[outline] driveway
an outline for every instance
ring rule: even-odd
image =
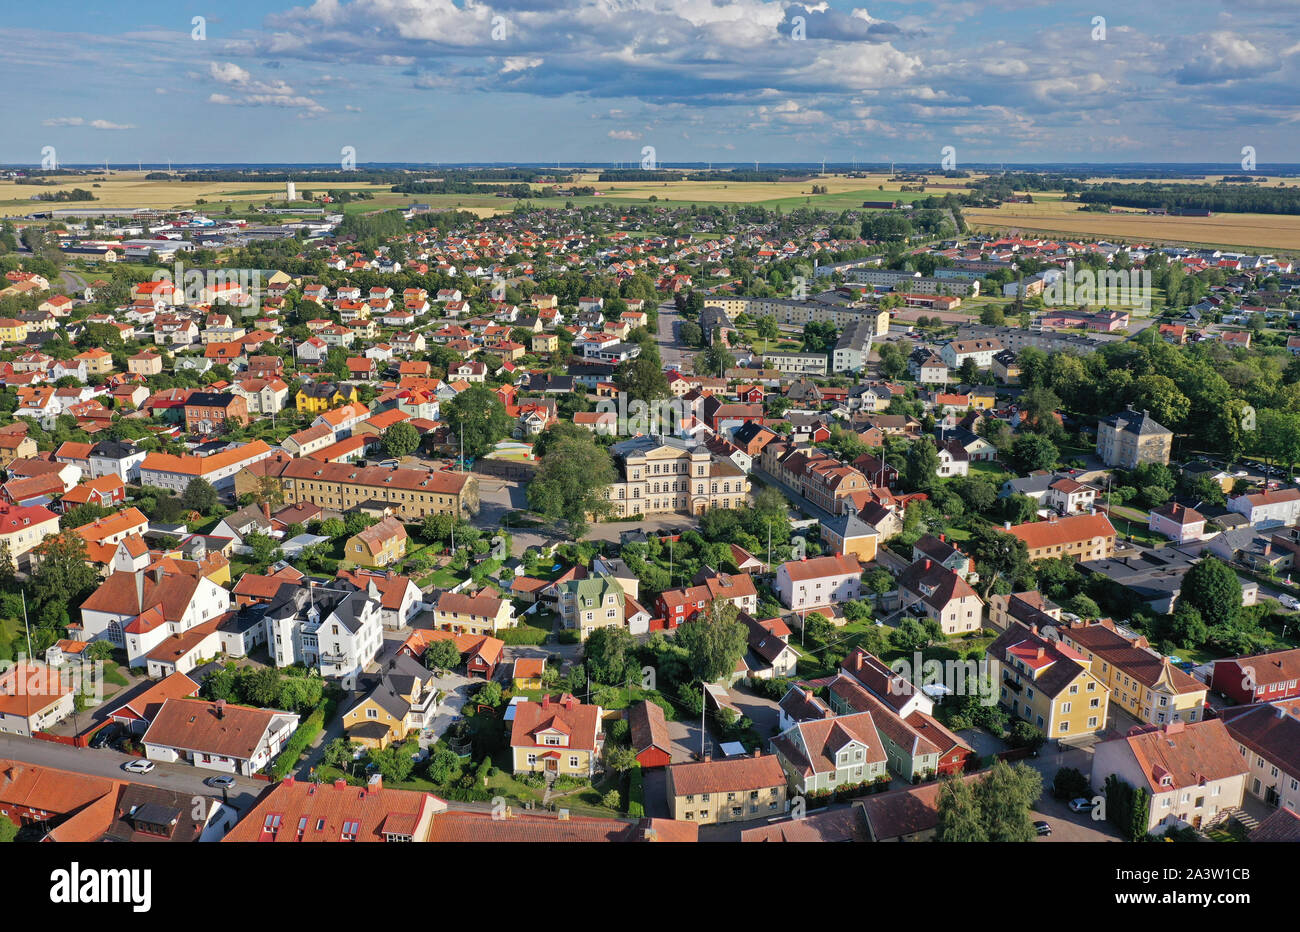
[[[747,717],[753,722],[754,729],[765,741],[778,733],[780,710],[777,702],[759,695],[743,685],[739,683],[729,689],[733,704]]]
[[[444,692],[445,696],[438,706],[434,718],[429,727],[419,736],[418,743],[421,748],[430,747],[460,716],[462,708],[469,699],[470,694],[481,684],[481,680],[471,680],[466,676],[452,671],[434,679],[435,688]]]

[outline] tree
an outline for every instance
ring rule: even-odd
[[[430,643],[426,650],[424,659],[426,667],[432,670],[442,670],[447,671],[455,669],[460,663],[460,652],[453,640],[449,639],[442,639]]]
[[[442,408],[443,417],[448,426],[448,439],[454,446],[462,442],[466,456],[479,457],[492,450],[496,443],[509,435],[513,424],[498,396],[485,386],[476,383],[458,394]]]
[[[31,576],[32,589],[36,602],[40,605],[39,624],[49,627],[62,623],[70,605],[78,605],[99,582],[97,571],[87,563],[85,540],[73,530],[65,530],[44,540],[38,547],[39,560]]]
[[[607,626],[596,629],[589,635],[583,649],[583,662],[594,682],[609,685],[623,684],[631,668],[634,660],[635,641],[629,631],[621,626]]]
[[[644,356],[621,363],[615,371],[614,380],[620,391],[626,394],[629,398],[646,402],[669,397],[670,392],[666,377],[660,366],[653,360]]]
[[[1199,610],[1195,607],[1180,600],[1179,604],[1173,616],[1171,627],[1171,634],[1177,644],[1185,649],[1194,649],[1205,643],[1209,636],[1209,630]]]
[[[599,517],[610,512],[613,507],[604,492],[617,478],[611,457],[606,449],[596,444],[593,436],[583,439],[564,440],[548,451],[527,490],[530,506],[551,521],[564,519],[573,537],[581,537],[586,531],[589,516]]]
[[[181,503],[186,509],[195,511],[202,515],[208,515],[215,509],[219,502],[219,497],[215,488],[208,482],[201,478],[197,477],[189,481],[181,498]]]
[[[1011,457],[1018,470],[1022,472],[1051,469],[1059,461],[1059,452],[1056,446],[1046,437],[1039,434],[1021,434],[1012,445]]]
[[[928,437],[922,437],[912,442],[908,448],[902,479],[911,491],[927,491],[936,485],[939,463],[938,452],[932,440]]]
[[[383,750],[373,749],[369,752],[370,762],[374,764],[386,782],[399,783],[407,780],[413,770],[414,764],[410,746],[405,743],[391,745]]]
[[[834,625],[821,613],[815,612],[808,615],[804,623],[804,636],[816,644],[825,645],[829,643],[834,636],[835,630]]]
[[[715,339],[712,343],[696,356],[693,362],[693,367],[696,374],[700,375],[722,377],[728,369],[735,365],[734,357],[720,340]]]
[[[435,751],[429,761],[427,775],[431,782],[440,785],[446,785],[451,783],[460,769],[460,759],[456,754],[446,747],[441,747]]]
[[[500,684],[494,681],[487,681],[480,686],[474,697],[474,701],[477,703],[495,707],[500,705],[502,700],[502,689]]]
[[[420,447],[420,435],[414,426],[406,422],[399,422],[386,429],[382,436],[382,445],[386,455],[395,459],[400,459],[413,453]]]
[[[354,752],[361,746],[350,742],[347,738],[341,737],[333,740],[326,747],[322,756],[322,765],[340,770],[344,770],[352,765]]]
[[[756,326],[756,332],[758,336],[764,340],[764,352],[767,351],[768,342],[779,337],[779,327],[776,318],[770,315],[766,315],[757,319]]]
[[[939,791],[938,822],[936,841],[950,843],[983,842],[988,840],[979,802],[973,782],[949,775],[941,780]]]
[[[737,618],[739,611],[733,603],[714,600],[702,615],[680,627],[676,636],[676,644],[687,651],[689,665],[697,678],[707,683],[714,682],[733,672],[748,647],[748,630]]]
[[[1013,582],[1027,573],[1029,568],[1028,549],[1026,543],[1021,539],[1000,529],[985,525],[974,528],[967,546],[968,551],[976,563],[977,570],[985,584],[985,599],[991,593],[994,583],[1000,578]]]
[[[1184,577],[1181,589],[1181,602],[1198,609],[1205,624],[1210,627],[1229,624],[1242,606],[1242,590],[1240,582],[1230,567],[1214,557],[1206,556],[1190,568]]]
[[[1037,837],[1030,813],[1042,793],[1042,775],[1022,762],[1012,766],[999,760],[979,784],[976,794],[988,840],[994,842],[1026,842]]]
[[[615,745],[611,743],[607,748],[605,758],[610,768],[620,773],[624,773],[637,766],[636,750],[624,745]]]

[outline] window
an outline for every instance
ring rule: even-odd
[[[359,831],[359,822],[355,821],[344,821],[341,836],[341,840],[346,841],[355,841]]]

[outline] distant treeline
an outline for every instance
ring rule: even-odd
[[[813,176],[806,170],[777,169],[757,171],[740,169],[723,171],[694,171],[688,172],[661,170],[643,170],[630,169],[602,171],[598,177],[599,181],[607,182],[628,181],[632,182],[683,181],[768,182],[806,180]]]
[[[564,195],[554,187],[544,186],[534,190],[528,183],[502,185],[480,184],[467,181],[442,181],[408,182],[392,186],[393,193],[421,195],[469,194],[488,195],[497,195],[516,199],[545,198],[573,195],[594,195],[595,189],[588,186],[579,186],[566,189]]]
[[[1239,185],[1198,185],[1149,183],[1138,184],[1104,183],[1088,186],[1077,192],[1077,200],[1087,204],[1093,203],[1138,208],[1161,208],[1169,210],[1195,209],[1225,212],[1280,214],[1300,214],[1300,187],[1269,188]]]
[[[476,180],[501,182],[530,181],[540,178],[557,178],[555,174],[533,169],[498,169],[398,170],[358,169],[348,171],[305,168],[293,171],[247,169],[203,170],[174,174],[166,172],[150,172],[145,176],[147,180],[176,180],[188,182],[260,182],[345,183],[403,184],[411,182],[412,178],[427,177],[434,173],[443,182],[460,182]],[[571,176],[564,176],[563,180],[571,180]]]
[[[59,202],[92,201],[99,199],[91,191],[79,188],[75,188],[67,191],[45,192],[33,196],[33,200]]]

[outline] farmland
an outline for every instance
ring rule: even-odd
[[[1148,215],[1141,211],[1108,214],[1080,211],[1078,205],[1050,195],[1036,195],[1033,204],[1005,204],[997,208],[969,208],[964,211],[972,229],[1058,235],[1073,234],[1132,242],[1155,242],[1257,249],[1300,250],[1300,216],[1276,214],[1215,214],[1209,218]]]

